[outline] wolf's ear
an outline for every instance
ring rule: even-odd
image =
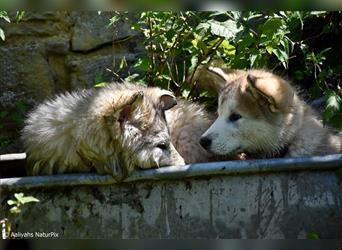
[[[289,108],[293,100],[294,95],[294,91],[290,85],[282,79],[276,76],[264,78],[258,78],[248,73],[247,78],[248,85],[247,86],[247,91],[250,91],[254,98],[259,99],[261,98],[265,100],[269,103],[269,107],[272,112],[285,111]]]
[[[144,94],[143,91],[138,91],[128,96],[128,98],[125,98],[121,104],[120,102],[120,105],[118,109],[116,109],[116,116],[118,121],[121,122],[125,120],[128,120],[134,110],[136,110],[142,103],[144,98]]]
[[[240,71],[239,70],[235,70],[224,68],[219,67],[209,66],[200,65],[196,70],[192,78],[188,79],[193,86],[201,92],[204,90],[213,95],[218,96],[220,92],[225,85],[230,82],[236,78]]]
[[[210,66],[210,67],[207,68],[208,73],[211,74],[212,77],[215,78],[215,81],[217,85],[221,87],[221,86],[230,81],[229,76],[229,74],[233,71],[226,69],[222,69],[224,68]]]
[[[165,111],[172,108],[173,107],[177,104],[177,102],[176,98],[171,92],[167,91],[163,91],[163,93],[159,98],[159,102],[161,110]]]
[[[226,82],[226,77],[224,72],[221,68],[215,67],[211,67],[200,65],[196,70],[194,74],[192,79],[189,79],[192,81],[191,84],[196,84],[201,89],[203,89],[207,91],[217,93],[217,95]]]

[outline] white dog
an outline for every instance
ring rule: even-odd
[[[202,68],[197,77],[210,80],[212,86],[221,86],[218,102],[218,118],[202,136],[200,140],[201,145],[208,151],[220,155],[230,155],[243,152],[254,158],[277,157],[290,157],[318,155],[341,153],[341,135],[324,126],[310,107],[299,98],[294,89],[287,81],[272,73],[262,70],[227,70],[222,68],[210,67],[206,69]]]

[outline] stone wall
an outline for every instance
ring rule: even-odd
[[[0,40],[0,110],[9,113],[16,113],[17,119],[8,114],[0,114],[1,124],[1,135],[15,133],[20,129],[20,124],[26,111],[36,104],[54,94],[68,90],[93,86],[95,82],[117,80],[116,76],[108,70],[116,71],[124,56],[129,66],[118,74],[124,78],[131,70],[130,66],[143,52],[142,38],[138,33],[131,30],[129,21],[120,20],[113,26],[109,26],[110,20],[117,13],[113,12],[80,11],[74,12],[58,11],[60,12],[26,12],[24,18],[18,23],[7,23],[3,20],[0,21],[0,27],[4,30],[6,37],[5,41]],[[128,20],[133,20],[135,15],[130,15]]]

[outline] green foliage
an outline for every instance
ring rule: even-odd
[[[17,10],[15,19],[18,24],[20,21],[21,21],[25,14],[25,11],[18,11]]]
[[[15,199],[11,200],[8,200],[7,203],[8,205],[12,206],[9,211],[13,214],[17,214],[21,212],[21,211],[20,207],[27,203],[38,202],[40,201],[32,196],[24,196],[24,194],[22,193],[15,193],[14,195]]]
[[[5,239],[10,238],[11,227],[13,216],[16,216],[20,214],[22,210],[21,209],[22,205],[29,203],[35,202],[39,202],[40,201],[36,198],[32,196],[26,196],[22,193],[15,193],[14,195],[14,199],[7,200],[7,203],[10,207],[9,211],[10,213],[9,217],[7,218],[0,219],[0,223],[2,230],[2,236],[5,236]]]
[[[99,88],[107,86],[109,84],[106,82],[98,82],[100,83],[96,83],[94,86],[95,88]]]
[[[5,21],[10,23],[10,20],[6,11],[0,11],[0,19],[6,20]],[[5,38],[5,34],[2,28],[0,26],[0,36],[1,40],[3,40],[4,42]]]
[[[216,101],[207,93],[194,91],[192,84],[193,73],[199,65],[204,64],[223,65],[230,68],[242,69],[255,68],[266,68],[274,71],[282,75],[287,75],[307,91],[312,99],[324,95],[327,101],[323,120],[341,130],[341,93],[340,80],[342,76],[342,52],[340,44],[342,40],[340,25],[342,12],[313,11],[290,11],[268,12],[253,11],[203,12],[156,12],[150,11],[140,13],[136,22],[132,24],[132,29],[137,30],[143,34],[144,38],[143,42],[146,50],[146,56],[139,59],[134,67],[138,73],[129,76],[129,80],[150,86],[158,86],[172,90],[178,95],[188,98],[202,101],[208,104]],[[110,22],[115,23],[121,20],[117,14]]]
[[[5,11],[0,11],[0,20],[2,19],[9,23],[11,22],[10,18],[7,12]],[[25,13],[25,11],[18,11],[16,12],[15,21],[18,23],[23,17]],[[0,36],[1,40],[5,41],[5,35],[4,31],[0,26]]]
[[[342,106],[342,101],[340,96],[338,96],[336,92],[331,90],[329,90],[325,92],[326,102],[326,107],[324,113],[324,120],[329,123],[329,122],[335,125],[338,129],[342,130],[342,112],[341,114]],[[339,118],[337,119],[332,119],[334,118]],[[337,122],[336,123],[336,124],[333,123]]]
[[[319,235],[317,233],[313,232],[309,232],[307,236],[307,239],[315,240],[320,239]]]

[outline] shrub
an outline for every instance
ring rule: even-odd
[[[216,102],[212,96],[205,92],[197,93],[191,84],[192,73],[201,64],[225,65],[227,67],[239,69],[256,68],[266,68],[286,76],[298,83],[311,100],[324,95],[325,99],[324,121],[341,130],[341,89],[340,84],[342,64],[341,36],[342,12],[311,11],[313,12],[295,11],[263,12],[255,11],[230,11],[222,13],[216,12],[155,12],[149,11],[140,13],[136,22],[132,23],[132,28],[143,33],[146,56],[139,59],[134,66],[139,73],[129,76],[129,80],[150,86],[158,86],[172,90],[178,95],[191,99],[201,101],[209,105]],[[116,21],[125,14],[121,13],[112,19],[112,24]]]

